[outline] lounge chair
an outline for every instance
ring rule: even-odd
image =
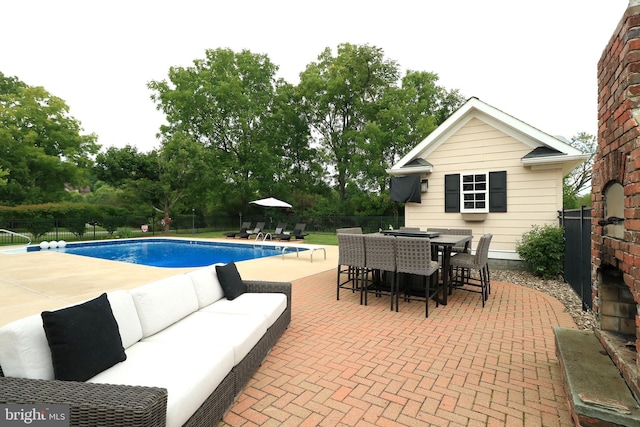
[[[253,230],[249,231],[245,230],[245,232],[243,233],[239,233],[238,236],[239,238],[243,238],[247,239],[252,236],[254,236],[260,233],[261,233],[264,228],[265,224],[265,222],[258,222]]]
[[[249,229],[251,225],[251,222],[243,222],[239,231],[237,232],[227,232],[223,234],[228,238],[234,238],[238,235],[247,232],[247,229]]]
[[[281,236],[286,234],[285,232],[287,224],[285,223],[278,223],[278,224],[273,233],[271,233],[271,239],[281,239]]]
[[[280,238],[282,240],[291,240],[292,238],[298,240],[304,240],[304,237],[308,235],[308,233],[304,233],[304,232],[306,225],[305,223],[298,223],[290,234],[282,234]]]

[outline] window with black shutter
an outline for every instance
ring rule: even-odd
[[[453,174],[445,175],[445,212],[479,213],[494,212],[507,212],[507,188],[506,171],[498,171],[496,172],[478,172],[462,174]]]

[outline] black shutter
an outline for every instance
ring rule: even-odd
[[[445,175],[445,212],[460,212],[460,174],[452,174],[450,175]]]
[[[489,172],[489,212],[507,212],[507,175],[506,171],[501,171],[497,172]]]

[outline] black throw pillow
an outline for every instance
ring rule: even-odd
[[[224,292],[225,297],[229,300],[232,300],[246,292],[246,286],[243,282],[234,262],[231,262],[225,265],[216,265],[216,271],[218,280]]]
[[[43,325],[49,346],[51,350],[55,378],[59,380],[78,381],[85,381],[127,358],[123,347],[119,329],[106,294],[102,294],[100,297],[78,305],[54,311],[48,311],[42,312]]]

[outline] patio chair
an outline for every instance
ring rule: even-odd
[[[249,229],[251,225],[251,222],[243,222],[239,231],[237,232],[227,232],[223,234],[228,238],[234,238],[240,234],[248,232],[247,231],[247,229]]]
[[[360,227],[349,227],[347,228],[342,228],[336,229],[336,234],[363,234],[362,228]],[[355,273],[354,268],[349,266],[349,270],[348,274],[351,275]]]
[[[436,232],[441,234],[456,235],[472,235],[473,233],[472,229],[450,228],[432,228],[430,227],[426,229],[429,232]],[[471,239],[470,241],[460,246],[456,246],[452,247],[452,253],[471,253],[472,241]]]
[[[245,230],[245,232],[244,233],[240,233],[239,232],[238,237],[247,239],[252,236],[254,236],[260,233],[261,233],[264,228],[265,224],[265,222],[258,222],[253,230],[249,231]]]
[[[306,224],[304,223],[297,223],[292,233],[281,236],[281,240],[291,240],[292,238],[298,240],[304,240],[305,236],[309,235],[307,234],[309,233],[304,233],[305,227],[306,229]]]
[[[438,279],[439,263],[431,258],[431,244],[430,239],[418,237],[408,237],[398,236],[396,242],[396,270],[399,274],[404,273],[421,276],[422,280],[422,285],[421,294],[414,294],[409,283],[404,283],[404,301],[421,300],[425,300],[425,316],[428,317],[428,311],[429,301],[432,297],[436,296],[439,290]],[[395,307],[397,312],[399,309],[399,291],[400,285],[395,295],[396,297]],[[436,307],[438,307],[438,299],[436,298]],[[402,284],[399,277],[398,285]]]
[[[365,269],[372,272],[371,286],[364,280],[362,288],[364,292],[364,305],[368,304],[368,292],[370,288],[375,292],[376,297],[386,294],[390,294],[390,309],[393,310],[396,278],[396,238],[393,236],[388,236],[380,234],[368,234],[364,235],[365,257]],[[390,273],[390,284],[388,287],[383,272]]]
[[[337,273],[337,300],[340,300],[340,289],[351,289],[353,294],[356,290],[361,290],[361,304],[363,301],[362,288],[363,284],[365,264],[365,246],[363,234],[351,234],[341,233],[337,235],[338,239],[338,247],[339,253]],[[341,276],[347,274],[347,279],[341,282]],[[360,285],[357,284],[360,280]]]
[[[336,229],[336,234],[363,234],[362,228],[360,227],[350,227],[348,228],[342,228]]]
[[[450,265],[451,268],[449,274],[453,275],[454,270],[456,275],[451,279],[454,286],[459,286],[458,289],[482,294],[482,306],[484,307],[490,291],[490,275],[488,263],[488,254],[490,243],[492,238],[492,234],[485,234],[480,239],[475,255],[464,253],[455,255],[451,258]],[[472,271],[478,271],[477,277],[472,276]],[[473,289],[478,287],[479,290]]]

